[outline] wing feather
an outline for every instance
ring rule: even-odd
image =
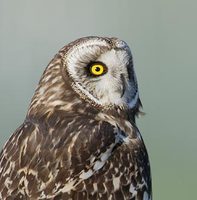
[[[124,199],[121,197],[125,195],[125,199],[129,199],[144,192],[150,193],[150,181],[148,178],[150,172],[146,150],[140,138],[137,138],[138,143],[131,138],[124,140],[125,134],[108,122],[82,118],[77,118],[71,119],[67,118],[61,125],[57,123],[58,127],[45,127],[29,122],[25,122],[13,135],[9,140],[1,153],[0,158],[1,162],[0,167],[0,194],[2,199],[10,197],[14,198],[29,199],[52,199],[56,197],[64,199],[66,196],[76,200],[81,195],[85,199],[101,199],[107,196],[112,199]]]

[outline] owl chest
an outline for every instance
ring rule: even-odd
[[[93,175],[87,179],[83,180],[81,184],[79,184],[77,188],[76,186],[76,192],[81,187],[86,188],[87,193],[94,194],[97,200],[98,199],[130,199],[132,198],[134,194],[130,191],[129,191],[131,187],[134,183],[137,188],[137,186],[136,175],[138,170],[136,161],[134,157],[131,149],[128,144],[123,144],[113,149],[113,150],[110,155],[104,154],[102,155],[108,157],[108,158],[105,163],[102,167],[97,169]],[[106,194],[106,198],[104,198],[105,196]],[[99,167],[99,165],[96,166]]]

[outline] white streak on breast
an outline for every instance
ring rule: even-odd
[[[129,191],[132,195],[133,198],[137,193],[136,188],[132,185],[134,184],[131,184],[129,190]]]
[[[108,159],[111,155],[112,150],[116,144],[118,142],[116,141],[115,143],[111,144],[109,148],[103,153],[101,155],[100,160],[97,160],[94,165],[93,168],[94,171],[96,171],[102,168],[107,161]]]
[[[97,191],[98,190],[97,183],[93,183],[94,192],[95,191]]]
[[[117,138],[117,140],[124,142],[127,144],[131,141],[130,140],[129,136],[126,136],[120,133],[120,131],[118,131]]]
[[[74,185],[75,181],[70,181],[72,182],[68,182],[61,191],[62,192],[64,193],[69,191],[73,189],[74,189]]]
[[[82,179],[87,179],[93,175],[93,171],[91,169],[86,172],[84,172],[78,177]]]
[[[93,168],[95,170],[93,171],[98,171],[100,169],[104,166],[105,162],[97,161],[96,161]]]
[[[119,189],[120,187],[120,177],[117,177],[113,178],[113,183],[114,189],[115,191]]]

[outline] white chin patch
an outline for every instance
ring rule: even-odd
[[[134,108],[136,105],[138,101],[139,97],[138,91],[135,95],[130,101],[126,100],[126,99],[123,95],[122,99],[119,94],[112,93],[103,98],[99,100],[96,101],[98,101],[100,105],[108,106],[109,105],[122,107],[126,107],[130,109]]]

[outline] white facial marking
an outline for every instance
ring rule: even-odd
[[[106,42],[102,40],[98,40],[94,39],[93,40],[89,40],[80,44],[81,45],[76,46],[76,48],[71,49],[67,56],[66,60],[65,60],[69,74],[75,79],[77,79],[79,78],[77,73],[76,72],[76,65],[80,64],[79,63],[79,60],[82,59],[81,61],[88,59],[88,55],[91,54],[95,55],[96,53],[100,52],[100,50],[99,46],[106,46]]]
[[[129,48],[125,42],[120,40],[113,40],[115,46],[112,47],[108,42],[103,39],[92,38],[86,41],[83,41],[72,48],[68,52],[65,57],[65,64],[67,68],[68,73],[71,77],[73,79],[72,86],[74,90],[85,98],[97,104],[105,107],[112,106],[116,106],[132,108],[135,107],[139,97],[137,90],[137,86],[135,74],[132,68],[132,61],[131,54]],[[88,73],[88,65],[92,62],[98,62],[98,61],[104,64],[107,68],[107,72],[100,76],[95,77]]]
[[[121,92],[123,88],[121,83],[120,74],[122,73],[126,75],[127,73],[127,69],[123,66],[127,65],[128,59],[125,59],[128,57],[125,51],[116,51],[113,49],[110,51],[108,51],[100,56],[97,60],[102,62],[105,63],[108,68],[108,72],[104,75],[100,77],[100,81],[96,83],[95,89],[95,93],[100,95],[103,96],[99,98],[99,102],[100,101],[102,105],[106,105],[110,103],[112,104],[119,105],[124,104],[124,100],[121,96]]]

